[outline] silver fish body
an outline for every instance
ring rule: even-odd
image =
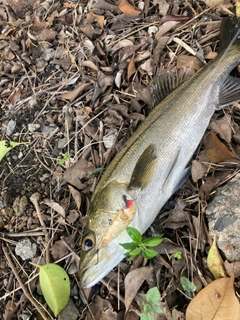
[[[137,188],[130,191],[137,208],[135,215],[129,225],[144,233],[154,220],[162,207],[176,189],[188,163],[199,144],[214,112],[225,103],[240,100],[240,93],[234,95],[233,99],[229,99],[227,94],[222,94],[228,85],[232,91],[234,79],[229,78],[229,74],[240,61],[240,48],[234,44],[226,53],[221,54],[213,61],[204,67],[192,77],[181,84],[161,102],[157,105],[128,141],[121,151],[117,154],[104,173],[94,193],[92,201],[96,199],[101,191],[112,181],[128,186],[131,182],[131,176],[141,156],[149,146],[153,144],[156,157],[155,166],[146,186]],[[86,248],[86,252],[82,257],[79,274],[82,287],[90,287],[99,281],[115,266],[124,258],[124,249],[118,244],[130,241],[129,237],[125,229],[111,241],[103,245],[97,245],[92,248]],[[103,227],[99,225],[99,230],[94,230],[95,237],[100,234]],[[90,220],[99,218],[90,211]],[[110,192],[106,196],[114,202],[114,197]],[[236,89],[240,88],[239,84],[235,84]]]

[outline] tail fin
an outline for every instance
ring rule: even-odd
[[[220,41],[221,47],[222,49],[226,49],[228,46],[235,45],[239,45],[240,47],[240,17],[235,17],[231,18],[227,17],[228,18],[223,18],[220,30]]]

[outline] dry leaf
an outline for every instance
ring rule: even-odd
[[[21,96],[21,94],[22,90],[19,88],[17,89],[13,92],[9,98],[10,103],[13,105],[14,105],[20,100]]]
[[[104,16],[95,14],[96,13],[90,12],[87,15],[87,21],[90,25],[91,24],[96,21],[98,26],[101,28],[105,27],[104,26]]]
[[[67,2],[64,2],[63,4],[64,8],[75,8],[76,4]]]
[[[152,76],[154,72],[153,58],[152,60],[151,58],[147,60],[142,64],[141,63],[140,69],[141,69],[147,72],[148,75]]]
[[[230,263],[226,260],[224,263],[224,266],[226,271],[229,276],[233,273],[234,273],[235,277],[238,278],[240,277],[240,261],[237,261]]]
[[[234,278],[233,275],[229,278],[224,278],[218,279],[214,281],[198,293],[196,297],[192,300],[188,306],[186,314],[186,320],[228,320],[240,320],[240,309],[239,302],[235,294],[233,286]]]
[[[120,10],[122,12],[126,14],[133,15],[137,15],[141,14],[141,11],[135,9],[130,3],[125,0],[120,0],[118,7]]]
[[[208,169],[202,162],[195,160],[192,161],[191,171],[191,175],[194,182],[196,182],[200,179],[204,177]]]
[[[93,315],[95,320],[113,320],[117,319],[117,315],[116,311],[114,311],[111,303],[108,299],[104,299],[99,296],[100,295],[95,295],[95,296],[92,303],[91,303],[89,307],[90,311],[87,311],[87,315],[86,320],[92,320],[94,318],[92,317]]]
[[[65,217],[65,211],[63,207],[58,204],[58,203],[48,199],[44,199],[43,203],[51,208],[57,212],[63,217]]]
[[[217,232],[215,232],[214,237],[213,243],[209,251],[207,258],[207,264],[210,271],[213,275],[215,279],[217,279],[227,277],[226,271],[224,265],[224,263],[220,254],[218,250],[217,244],[216,242]]]
[[[70,247],[74,247],[74,235],[71,235],[67,237],[62,237],[62,239],[58,241],[55,241],[51,249],[51,253],[53,257],[54,261],[56,261],[62,258],[69,253],[69,250],[67,246],[66,247],[66,242]]]
[[[68,187],[75,202],[79,211],[81,204],[82,201],[81,200],[81,193],[70,185],[68,185]]]
[[[27,12],[32,10],[34,5],[36,4],[34,0],[5,0],[5,3],[11,7],[15,14],[16,14],[17,18],[25,18]]]
[[[129,82],[130,77],[136,72],[135,61],[134,62],[135,56],[135,54],[133,54],[132,57],[129,62],[127,72],[127,78]]]
[[[143,267],[132,270],[126,276],[124,281],[125,285],[125,306],[127,310],[128,310],[139,289],[144,281],[148,276],[152,270],[152,268],[150,267]]]
[[[192,68],[194,72],[195,69],[196,71],[202,68],[203,65],[201,61],[197,58],[193,56],[187,55],[182,55],[177,57],[177,67],[178,69],[183,68],[184,70],[187,69],[187,70],[189,69],[191,70]]]
[[[67,182],[74,186],[78,189],[80,190],[85,188],[89,185],[91,185],[91,178],[90,180],[91,174],[95,171],[95,167],[93,164],[82,158],[80,158],[75,164],[66,170],[63,176],[63,181]]]
[[[216,120],[212,120],[209,125],[208,128],[215,131],[220,137],[222,139],[229,143],[231,142],[232,136],[231,120],[231,116],[226,114],[225,116],[220,119]]]
[[[91,86],[91,84],[89,83],[79,83],[73,90],[68,92],[61,95],[60,98],[64,100],[68,100],[72,102],[74,100],[85,90]]]
[[[168,21],[164,23],[165,24],[160,25],[159,30],[156,34],[156,38],[158,38],[164,35],[169,31],[172,29],[173,29],[180,23],[177,21]]]
[[[217,5],[224,4],[224,0],[204,0],[204,2],[205,2],[207,6],[212,7]]]
[[[210,159],[212,162],[217,163],[223,161],[234,159],[235,159],[235,157],[233,153],[217,138],[216,134],[212,131],[210,131],[208,135],[206,137],[204,141],[205,152],[209,160]]]

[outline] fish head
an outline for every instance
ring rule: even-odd
[[[90,286],[89,283],[96,283],[95,279],[101,279],[101,270],[106,271],[106,264],[108,264],[110,260],[112,264],[112,257],[116,252],[116,250],[120,250],[122,255],[122,248],[117,241],[118,236],[123,232],[133,219],[137,211],[137,206],[135,201],[129,192],[126,184],[115,181],[112,181],[95,194],[90,205],[89,218],[82,240],[80,257],[81,259],[79,273],[79,277],[83,287]]]

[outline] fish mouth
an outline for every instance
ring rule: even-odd
[[[94,285],[105,277],[124,257],[123,253],[125,251],[119,244],[118,239],[114,239],[112,242],[100,249],[93,256],[90,260],[84,261],[81,263],[78,275],[80,282],[81,288],[88,288]]]

